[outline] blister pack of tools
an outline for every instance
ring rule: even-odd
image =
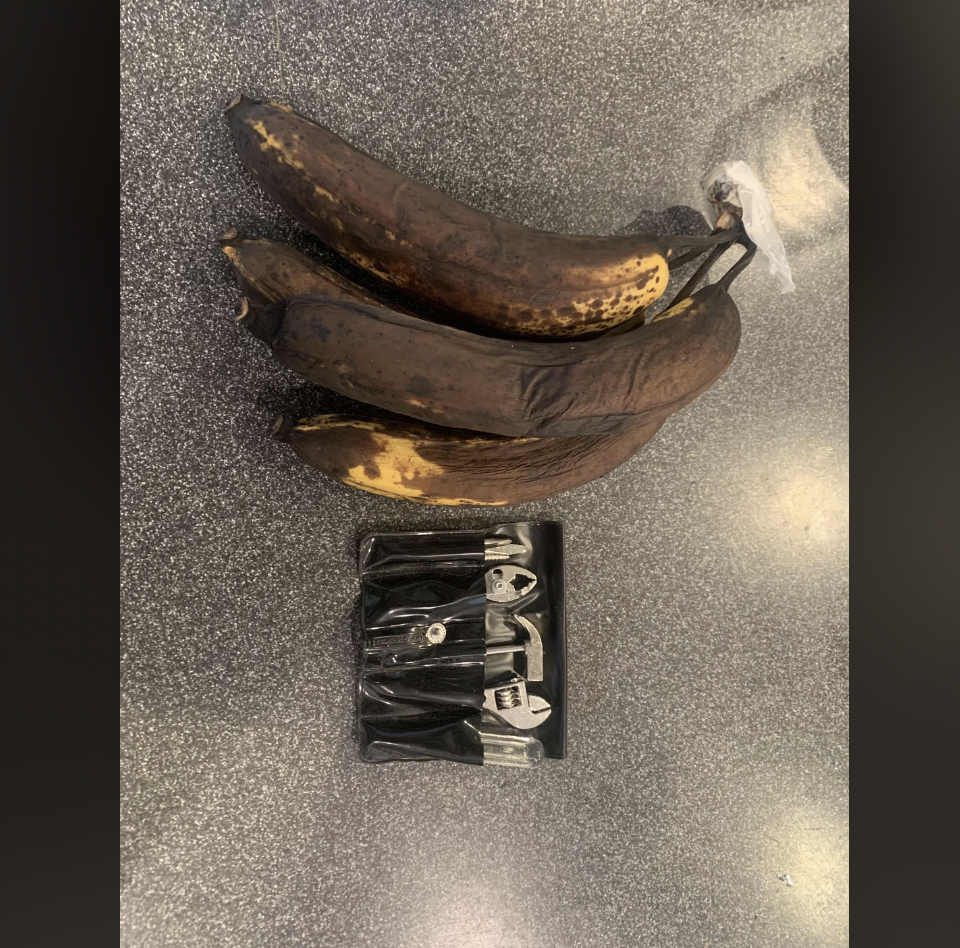
[[[362,651],[359,675],[358,732],[361,755],[367,762],[437,760],[528,768],[539,766],[545,758],[564,758],[566,751],[566,705],[563,526],[555,521],[497,524],[485,530],[371,534],[362,541],[360,552]]]

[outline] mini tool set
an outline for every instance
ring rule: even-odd
[[[528,768],[539,766],[544,759],[566,756],[563,534],[560,522],[527,522],[496,525],[482,532],[448,531],[368,535],[360,544],[362,651],[359,676],[358,728],[361,756],[370,762],[435,759]]]

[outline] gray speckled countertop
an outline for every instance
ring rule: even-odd
[[[123,612],[122,941],[125,946],[504,948],[836,947],[847,944],[847,8],[835,0],[622,3],[609,0],[349,0],[146,1],[123,4]],[[510,519],[563,519],[568,536],[569,758],[530,773],[442,764],[363,765],[352,743],[354,687],[351,636],[358,536],[371,529],[459,526],[504,520],[506,513],[419,507],[361,493],[318,475],[266,434],[277,409],[337,403],[303,385],[232,324],[239,295],[213,237],[230,226],[317,249],[241,172],[221,112],[237,91],[284,100],[393,166],[482,208],[548,229],[602,233],[635,229],[649,211],[698,203],[698,178],[717,161],[742,156],[769,188],[798,289],[785,297],[760,265],[735,284],[744,338],[733,368],[629,462],[599,481],[549,501],[509,509]]]

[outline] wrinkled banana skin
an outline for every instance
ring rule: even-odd
[[[722,287],[714,285],[700,290],[670,318],[659,319],[622,335],[581,342],[542,342],[484,337],[382,308],[319,297],[296,297],[273,305],[258,319],[247,322],[250,330],[270,343],[277,359],[306,379],[366,403],[433,424],[516,437],[566,437],[617,433],[658,421],[694,400],[720,377],[735,357],[740,338],[740,317],[735,303]]]

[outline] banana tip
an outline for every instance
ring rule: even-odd
[[[238,314],[234,317],[234,321],[241,324],[250,314],[250,307],[249,300],[244,296],[241,301],[241,305]]]
[[[221,233],[217,238],[218,242],[223,243],[228,242],[237,238],[239,234],[236,228],[231,228]]]
[[[241,94],[238,94],[230,100],[225,109],[225,112],[229,112],[243,101],[245,97]]]
[[[283,415],[278,415],[271,428],[270,434],[279,440],[288,441],[291,429],[294,427],[294,422],[290,419]]]

